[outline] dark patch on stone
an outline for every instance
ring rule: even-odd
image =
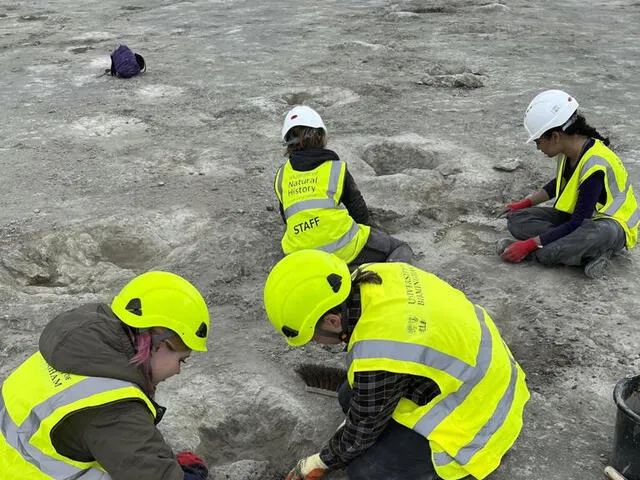
[[[368,146],[364,151],[362,155],[363,160],[372,167],[378,176],[389,175],[402,172],[407,169],[420,169],[431,170],[438,166],[440,162],[437,154],[415,146],[398,143],[382,143],[374,145]]]
[[[77,47],[70,49],[70,53],[71,52],[75,54],[86,53],[86,52],[91,49],[88,47]]]

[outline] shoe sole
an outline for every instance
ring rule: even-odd
[[[611,252],[606,252],[593,260],[587,263],[584,269],[584,272],[586,276],[592,279],[598,279],[602,277],[607,269],[610,263]]]

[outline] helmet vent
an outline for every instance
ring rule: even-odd
[[[298,336],[299,332],[287,326],[283,326],[282,329],[283,334],[287,337],[290,338]]]
[[[332,273],[327,276],[327,280],[333,291],[333,292],[337,293],[340,290],[342,282],[342,278],[339,274]]]
[[[197,337],[202,338],[206,338],[207,336],[207,327],[205,323],[201,323],[198,329],[195,334]]]
[[[138,298],[132,298],[127,304],[125,308],[128,311],[138,316],[142,316],[141,300]]]

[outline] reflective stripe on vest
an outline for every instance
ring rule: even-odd
[[[276,194],[281,204],[284,218],[287,224],[287,229],[281,242],[284,253],[288,254],[301,249],[312,248],[335,254],[347,262],[351,261],[360,253],[368,238],[370,230],[368,226],[359,224],[351,217],[347,208],[340,203],[346,170],[346,163],[328,160],[312,170],[301,172],[294,170],[289,160],[278,171],[274,183]],[[305,179],[313,188],[310,192],[294,193],[297,187],[305,188],[306,183],[299,185],[295,183],[297,178]],[[284,190],[287,185],[290,190]]]
[[[513,403],[515,396],[516,383],[518,374],[514,360],[511,358],[511,371],[509,384],[507,390],[501,398],[491,417],[476,435],[470,443],[460,449],[455,456],[451,456],[445,452],[439,452],[434,455],[434,460],[437,466],[444,466],[454,461],[461,465],[467,464],[475,454],[479,452],[488,442],[496,431],[502,426],[505,421]]]
[[[613,199],[610,205],[600,213],[613,217],[623,205],[626,200],[631,184],[627,174],[626,184],[623,190],[619,190],[615,174],[609,163],[602,157],[594,155],[588,159],[583,166],[581,171],[587,171],[596,166],[603,167],[606,171],[606,175],[608,190],[613,195]],[[629,221],[626,222],[629,228],[634,228],[638,221],[631,223],[633,218],[639,218],[639,213],[637,208]]]
[[[317,249],[324,251],[328,253],[333,253],[337,251],[345,246],[355,238],[359,231],[359,225],[354,221],[351,227],[342,237],[335,241],[329,244],[318,247]]]
[[[96,468],[82,469],[58,459],[49,456],[30,443],[31,438],[40,428],[42,421],[50,416],[58,409],[94,395],[125,388],[139,388],[132,383],[120,380],[94,377],[87,377],[35,406],[21,425],[16,425],[9,414],[6,408],[4,397],[0,394],[0,431],[7,443],[19,453],[25,461],[31,463],[44,474],[49,476],[56,480],[69,480],[73,479],[92,480],[107,480],[112,479],[108,474]]]
[[[631,229],[637,228],[636,227],[640,221],[640,209],[637,208],[627,222],[627,226]]]
[[[355,344],[347,355],[347,363],[349,367],[353,359],[384,358],[421,364],[449,374],[463,383],[458,390],[450,394],[437,404],[419,420],[413,428],[417,432],[426,437],[453,411],[462,404],[470,393],[483,379],[491,363],[493,348],[492,335],[484,319],[484,311],[474,304],[475,313],[481,328],[481,339],[474,367],[459,359],[427,346],[382,340],[362,340]],[[509,413],[513,402],[518,374],[514,361],[510,357],[511,369],[509,385],[490,418],[467,445],[462,447],[453,458],[445,452],[435,453],[434,458],[437,466],[444,466],[455,460],[459,465],[465,465],[478,452],[484,448],[493,435],[503,424]]]
[[[598,139],[593,146],[587,150],[576,166],[575,171],[566,182],[564,178],[567,161],[566,156],[560,154],[558,161],[554,208],[564,212],[573,214],[578,197],[580,184],[596,172],[603,172],[605,185],[606,203],[597,203],[592,218],[596,220],[603,217],[609,217],[617,221],[625,231],[626,244],[627,248],[631,248],[637,243],[638,225],[640,218],[640,212],[627,171],[618,157]],[[620,185],[624,180],[624,186]]]
[[[284,210],[285,220],[297,213],[307,210],[319,208],[336,208],[336,202],[334,196],[338,190],[340,177],[342,166],[340,162],[333,161],[331,164],[331,168],[329,177],[329,181],[326,194],[326,198],[320,199],[315,199],[297,202]],[[279,176],[278,188],[281,199],[283,192],[283,169],[281,169]]]

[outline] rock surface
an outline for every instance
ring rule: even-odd
[[[638,187],[640,77],[638,71],[640,8],[634,0],[488,3],[482,0],[336,0],[325,2],[206,0],[68,2],[6,2],[0,6],[0,181],[0,381],[35,350],[40,330],[56,313],[88,301],[107,301],[131,276],[150,269],[168,269],[189,278],[205,295],[214,321],[208,354],[195,355],[182,374],[161,385],[158,399],[170,409],[160,427],[174,449],[193,448],[211,462],[214,479],[280,479],[299,457],[316,452],[343,419],[336,401],[306,392],[293,369],[305,361],[340,365],[343,354],[314,345],[292,350],[271,328],[262,309],[262,286],[269,268],[280,258],[281,222],[272,188],[273,175],[283,160],[279,134],[284,113],[294,104],[305,103],[319,110],[327,125],[331,147],[347,161],[379,225],[413,245],[421,266],[456,286],[489,311],[527,374],[531,394],[520,439],[491,479],[597,479],[611,454],[615,409],[611,395],[616,380],[640,370],[636,253],[617,255],[605,280],[589,281],[579,269],[504,264],[494,253],[493,242],[506,234],[505,222],[494,215],[505,202],[519,200],[554,177],[554,162],[523,141],[522,113],[536,92],[561,87],[577,97],[589,122],[610,138]],[[109,54],[121,41],[144,56],[148,66],[146,74],[127,80],[98,75],[109,66]],[[346,478],[337,471],[329,479]]]

